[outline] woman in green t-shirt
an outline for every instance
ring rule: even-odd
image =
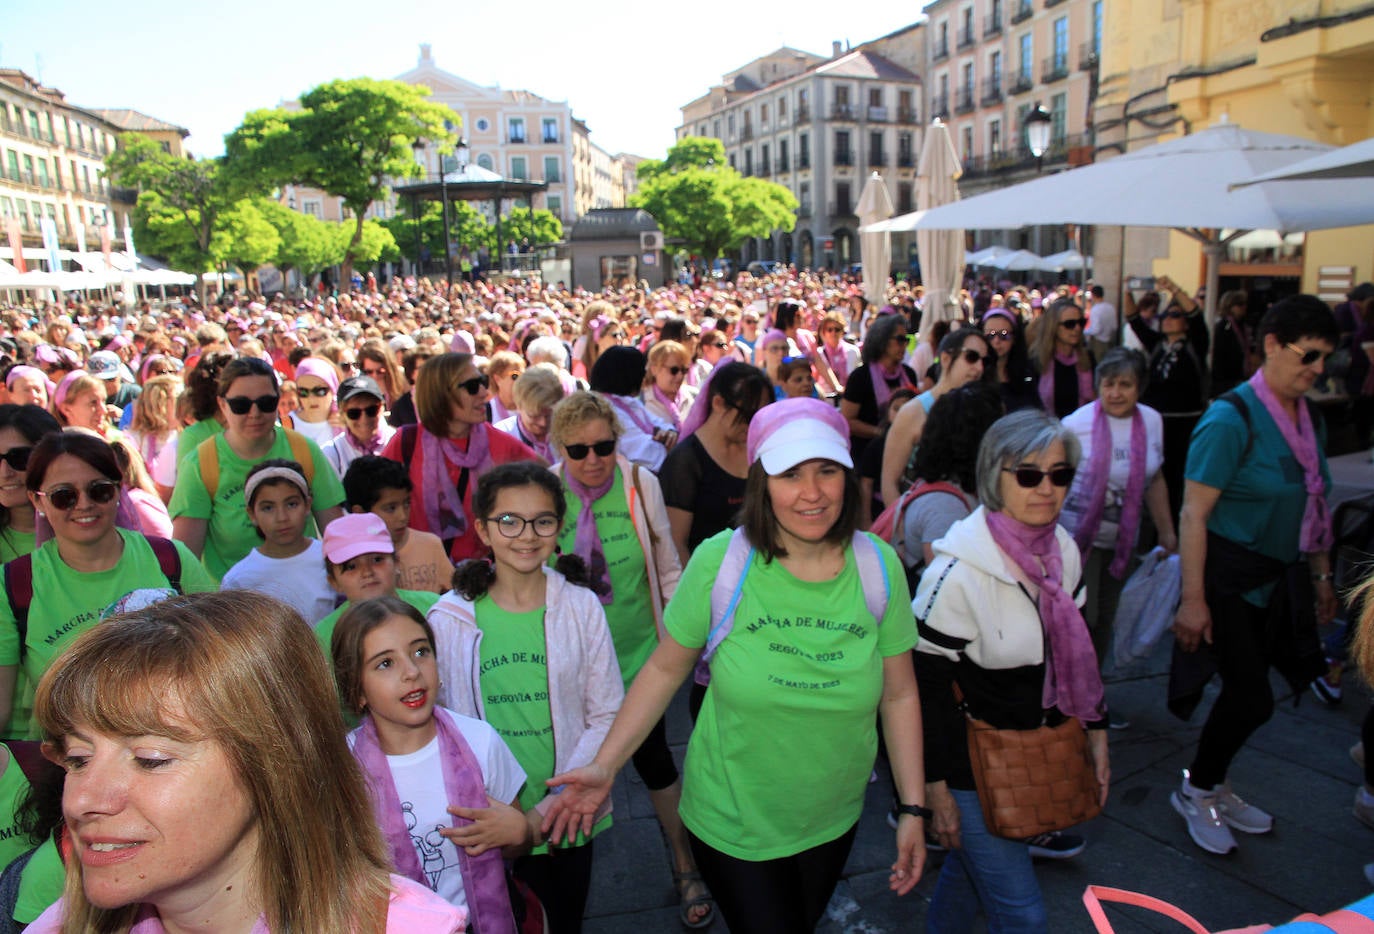
[[[687,753],[681,813],[697,863],[731,930],[782,933],[814,930],[833,891],[853,841],[877,747],[875,714],[879,712],[900,798],[897,849],[889,886],[900,895],[914,887],[925,861],[920,820],[925,818],[919,699],[908,653],[917,640],[907,587],[896,555],[886,544],[856,531],[860,505],[845,419],[831,405],[816,399],[791,399],[769,405],[754,415],[748,434],[749,469],[741,529],[709,538],[695,552],[665,613],[666,634],[638,675],[609,735],[591,764],[549,778],[548,785],[563,787],[544,822],[552,840],[589,825],[619,769],[648,733],[710,644],[710,683]],[[734,594],[732,615],[725,613],[712,590]]]
[[[33,551],[35,546],[35,510],[27,495],[26,480],[29,457],[34,447],[45,434],[62,431],[53,415],[35,405],[0,404],[0,564]]]

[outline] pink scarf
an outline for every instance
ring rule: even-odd
[[[529,447],[548,464],[554,463],[555,459],[552,447],[547,435],[544,441],[538,441],[528,434],[518,413],[517,414],[515,424],[517,437]]]
[[[1333,542],[1332,519],[1325,496],[1325,485],[1321,472],[1321,459],[1314,428],[1305,398],[1297,401],[1298,421],[1296,425],[1284,410],[1265,380],[1262,369],[1257,371],[1248,382],[1257,397],[1275,423],[1298,463],[1303,469],[1307,500],[1301,526],[1299,548],[1304,553],[1323,552],[1329,549]]]
[[[625,418],[629,420],[645,434],[652,437],[656,429],[652,422],[645,413],[641,404],[635,404],[639,400],[634,400],[611,393],[603,393],[603,397]]]
[[[736,361],[728,355],[722,355],[721,359],[717,362],[700,386],[696,397],[681,427],[679,434],[679,442],[683,441],[701,427],[709,417],[711,411],[710,402],[711,396],[710,387],[716,375],[723,366]]]
[[[889,400],[895,388],[915,388],[907,379],[903,365],[899,362],[889,369],[876,362],[868,364],[880,421],[884,414]],[[899,382],[896,387],[890,385],[894,381]]]
[[[352,432],[345,429],[342,434],[347,444],[361,455],[379,455],[384,446],[381,431],[375,432],[371,440],[365,444],[357,439]]]
[[[1046,638],[1046,674],[1041,702],[1045,709],[1056,707],[1065,714],[1086,722],[1100,720],[1104,714],[1104,691],[1097,660],[1086,624],[1071,594],[1063,588],[1063,569],[1062,556],[1056,537],[1056,523],[1033,528],[1000,512],[987,511],[985,515],[989,530],[996,545],[1040,590],[1039,611]]]
[[[680,391],[676,398],[670,398],[655,383],[651,385],[651,390],[654,397],[666,411],[672,423],[675,430],[681,433],[682,420],[679,411]]]
[[[1098,400],[1093,403],[1094,411],[1092,439],[1092,453],[1081,481],[1086,508],[1075,532],[1075,541],[1084,555],[1092,545],[1102,520],[1108,481],[1113,455],[1112,434],[1108,416]],[[1147,438],[1143,417],[1137,405],[1132,417],[1128,482],[1125,490],[1114,555],[1108,571],[1118,580],[1123,578],[1136,540],[1145,492],[1145,473],[1147,454]]]
[[[833,348],[823,342],[821,349],[826,361],[838,382],[842,384],[846,381],[848,373],[847,368],[847,359],[845,349],[842,344],[838,344]]]
[[[373,718],[367,714],[356,732],[353,753],[368,780],[375,817],[389,847],[396,870],[399,874],[428,887],[429,883],[416,854],[410,832],[403,821],[399,798],[387,759],[381,748]],[[505,877],[504,863],[499,849],[491,849],[478,856],[470,856],[462,846],[456,846],[466,899],[473,928],[484,933],[516,934]],[[436,707],[433,712],[437,728],[445,796],[450,805],[477,808],[489,807],[480,765],[448,711]],[[459,827],[471,824],[469,820],[452,815],[452,826]]]
[[[581,507],[577,520],[574,553],[587,562],[592,582],[592,587],[603,606],[614,603],[614,590],[598,530],[594,508],[595,503],[609,492],[614,483],[618,467],[605,482],[595,487],[588,487],[576,480],[564,464],[563,477],[568,489],[581,501]]]
[[[463,501],[448,471],[449,465],[471,471],[469,490],[479,476],[492,466],[486,422],[472,426],[465,451],[453,439],[439,438],[418,425],[423,463],[422,472],[423,486],[421,498],[430,532],[447,541],[462,536],[467,530],[468,519]]]
[[[1038,391],[1044,410],[1050,414],[1054,414],[1055,362],[1077,367],[1078,358],[1076,353],[1065,355],[1055,353],[1051,364],[1039,378]],[[1093,387],[1093,374],[1091,370],[1076,370],[1078,379],[1078,406],[1094,400],[1095,394]]]

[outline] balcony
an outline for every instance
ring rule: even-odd
[[[1042,83],[1051,83],[1066,78],[1069,74],[1068,58],[1067,53],[1060,53],[1046,58],[1042,64]]]
[[[751,125],[745,124],[741,131],[741,141],[751,141],[754,137],[754,132]]]
[[[808,170],[811,166],[811,161],[808,153],[803,153],[798,156],[797,165],[797,170]]]
[[[1033,80],[1030,72],[1027,70],[1013,74],[1010,79],[1007,93],[1013,95],[1025,93],[1029,92],[1033,86]]]
[[[116,187],[111,190],[110,194],[111,200],[122,203],[129,204],[136,204],[138,196],[138,190],[134,188],[126,188]],[[94,197],[98,194],[91,186],[83,183],[78,189],[89,197]]]
[[[889,110],[883,106],[876,106],[870,105],[867,109],[867,120],[870,122],[887,122]]]
[[[947,93],[946,95],[939,95],[932,98],[930,115],[932,119],[938,118],[943,119],[949,117],[949,101]]]
[[[1046,10],[1056,6],[1057,6],[1066,1],[1064,0],[1045,0],[1044,6]]]
[[[932,62],[938,62],[949,57],[949,49],[947,37],[942,37],[937,39],[933,47],[932,54]]]
[[[513,144],[524,144],[528,142],[526,135],[523,132],[517,133],[512,132],[508,138],[508,143]]]
[[[796,120],[799,124],[811,121],[811,114],[809,106],[805,104],[799,104],[796,109]]]
[[[1093,41],[1089,41],[1084,43],[1080,46],[1078,64],[1080,70],[1086,71],[1090,71],[1098,67],[1099,63],[1100,50],[1097,42]]]
[[[954,108],[956,114],[966,114],[970,112],[975,108],[974,93],[974,89],[971,85],[957,89]]]
[[[1038,162],[1023,142],[1013,150],[1003,150],[967,159],[963,163],[963,179],[969,179],[1034,172]],[[1065,163],[1076,164],[1091,161],[1077,157],[1090,144],[1086,134],[1051,139],[1049,148],[1040,161],[1046,166]]]
[[[779,174],[782,174],[790,172],[790,165],[789,158],[785,155],[779,157],[777,164],[777,170]]]
[[[557,144],[559,141],[556,134],[545,134],[542,138],[542,142],[545,144]]]
[[[1000,35],[1003,29],[1002,17],[1000,11],[988,15],[985,18],[983,38],[990,38]]]
[[[1001,102],[1004,98],[1003,83],[1000,75],[995,75],[984,79],[982,93],[980,101],[983,107],[993,106]]]
[[[846,167],[854,165],[854,155],[852,151],[844,150],[837,150],[834,155],[834,160],[833,164],[838,167]]]
[[[809,218],[812,214],[812,204],[808,201],[801,201],[796,211],[798,218]]]
[[[899,168],[913,168],[915,165],[915,159],[912,153],[908,152],[899,152],[897,159],[897,164]]]
[[[848,201],[836,201],[829,204],[829,216],[833,217],[855,217],[853,205]]]
[[[771,168],[770,161],[765,160],[760,163],[759,174],[762,177],[772,177],[773,173]]]
[[[915,124],[919,123],[917,111],[913,108],[899,108],[897,118],[898,124]]]
[[[958,35],[957,49],[961,51],[973,47],[976,41],[973,29],[971,23],[960,29]]]
[[[867,167],[874,169],[880,169],[885,168],[888,162],[885,152],[879,151],[870,151],[867,160]]]
[[[1029,19],[1033,16],[1034,10],[1032,0],[1021,0],[1016,6],[1011,16],[1010,20],[1011,24],[1016,25]]]
[[[851,121],[855,120],[854,108],[847,103],[842,103],[836,102],[831,106],[830,116],[830,120]]]

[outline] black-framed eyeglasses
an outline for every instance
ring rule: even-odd
[[[345,410],[346,417],[351,421],[355,421],[365,416],[369,418],[373,418],[377,416],[380,410],[380,403],[358,408],[353,408]]]
[[[62,511],[70,511],[77,506],[82,490],[71,484],[62,484],[45,491],[38,491],[38,495],[45,497],[52,508]],[[118,495],[119,485],[110,479],[97,479],[89,483],[83,490],[91,503],[103,505],[109,503]]]
[[[592,452],[596,453],[598,457],[608,457],[615,451],[616,439],[607,439],[590,444],[569,444],[564,446],[566,456],[571,460],[582,461]]]
[[[27,469],[30,456],[33,450],[33,446],[18,446],[0,454],[0,460],[7,464],[13,471],[23,471]]]
[[[1320,349],[1305,349],[1300,346],[1290,342],[1285,345],[1286,349],[1298,355],[1302,366],[1310,366],[1329,356],[1327,352]]]
[[[558,517],[552,513],[542,513],[531,518],[527,518],[513,513],[504,513],[497,516],[489,517],[486,521],[494,523],[502,536],[509,539],[515,539],[522,535],[527,527],[532,527],[537,537],[548,538],[558,534],[560,523]]]
[[[1009,329],[1000,329],[996,330],[984,331],[984,338],[989,341],[996,340],[1012,340],[1012,331]]]
[[[477,395],[483,389],[489,387],[490,383],[490,377],[484,374],[479,376],[457,383],[458,388],[470,395]]]
[[[225,402],[231,412],[236,415],[247,415],[255,404],[260,412],[265,413],[275,412],[279,404],[279,395],[274,394],[260,396],[255,399],[248,397],[226,397]],[[324,392],[328,393],[327,387]]]
[[[300,396],[307,397],[324,397],[332,395],[331,389],[327,386],[320,386],[312,388],[305,388],[298,385],[297,391]]]
[[[970,349],[964,349],[961,353],[964,362],[969,365],[973,365],[980,362],[986,365],[990,365],[994,358],[990,355],[981,355],[977,351]]]
[[[1084,326],[1084,319],[1080,318],[1075,318],[1073,319],[1064,319],[1059,322],[1059,326],[1064,328],[1075,329]]]
[[[1005,472],[1012,473],[1018,485],[1025,489],[1034,489],[1041,485],[1044,479],[1048,476],[1052,485],[1059,488],[1067,487],[1071,484],[1076,473],[1075,468],[1067,466],[1054,467],[1048,470],[1027,466],[1020,466],[1013,468],[1001,468]]]

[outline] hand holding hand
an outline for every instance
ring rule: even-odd
[[[523,812],[519,809],[488,796],[488,808],[472,808],[453,806],[448,808],[449,813],[473,822],[459,827],[440,828],[440,834],[455,844],[464,848],[469,855],[477,856],[489,849],[520,846],[528,842],[530,838],[530,827]]]
[[[555,843],[574,838],[579,831],[584,835],[590,835],[596,813],[611,791],[614,775],[594,761],[590,764],[553,777],[546,781],[546,785],[556,790],[546,811],[540,828],[550,842]]]

